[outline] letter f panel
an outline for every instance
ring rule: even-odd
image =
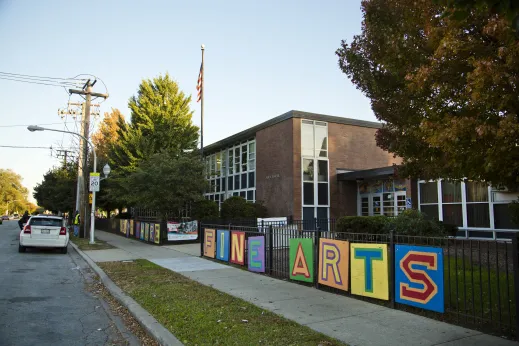
[[[401,245],[395,245],[395,302],[413,306],[442,313],[444,312],[444,277],[443,254],[442,248]]]

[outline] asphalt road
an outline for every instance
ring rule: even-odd
[[[105,303],[87,290],[88,277],[86,273],[88,266],[69,244],[69,254],[63,254],[55,250],[28,249],[25,253],[18,253],[18,238],[19,230],[17,221],[5,221],[0,227],[0,346],[15,345],[125,345],[135,337],[128,334],[120,320],[112,315]]]

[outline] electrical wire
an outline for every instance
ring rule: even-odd
[[[31,84],[35,84],[51,86],[59,87],[72,86],[76,87],[79,85],[70,83],[65,84],[65,83],[60,84],[54,83],[49,83],[39,82],[32,80],[25,80],[12,78],[8,78],[3,76],[0,76],[0,80],[5,80],[14,81]]]
[[[4,75],[0,73],[0,77],[6,79],[19,81],[26,82],[42,82],[52,84],[54,84],[72,86],[77,87],[75,86],[80,86],[82,82],[78,80],[53,80],[41,78],[17,77],[19,76]]]
[[[46,79],[61,80],[69,80],[86,81],[87,79],[68,78],[51,77],[35,76],[31,75],[17,74],[13,73],[5,72],[0,71],[0,75],[1,74],[16,76],[30,78]]]
[[[0,125],[0,128],[4,128],[21,127],[26,127],[35,124],[18,124],[16,125]],[[37,124],[40,125],[59,125],[64,123],[47,123],[45,124]]]
[[[26,149],[51,149],[52,151],[52,147],[48,147],[30,146],[20,146],[4,145],[0,145],[0,148],[9,148]]]

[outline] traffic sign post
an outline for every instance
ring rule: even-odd
[[[100,184],[100,173],[99,173],[94,172],[90,173],[90,180],[89,191],[94,192],[99,192]]]

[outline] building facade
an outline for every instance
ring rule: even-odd
[[[394,169],[402,160],[376,146],[375,136],[379,123],[298,111],[291,111],[270,120],[205,147],[206,176],[210,184],[210,189],[206,194],[206,198],[221,203],[231,196],[240,196],[251,202],[262,201],[267,208],[269,216],[287,216],[297,220],[336,218],[347,215],[378,215],[395,216],[409,208],[419,209],[431,217],[456,225],[468,232],[491,232],[496,237],[496,232],[513,230],[507,206],[510,201],[517,198],[517,193],[496,190],[482,183],[468,182],[451,183],[443,180],[427,182],[417,179],[403,179],[398,177]]]

